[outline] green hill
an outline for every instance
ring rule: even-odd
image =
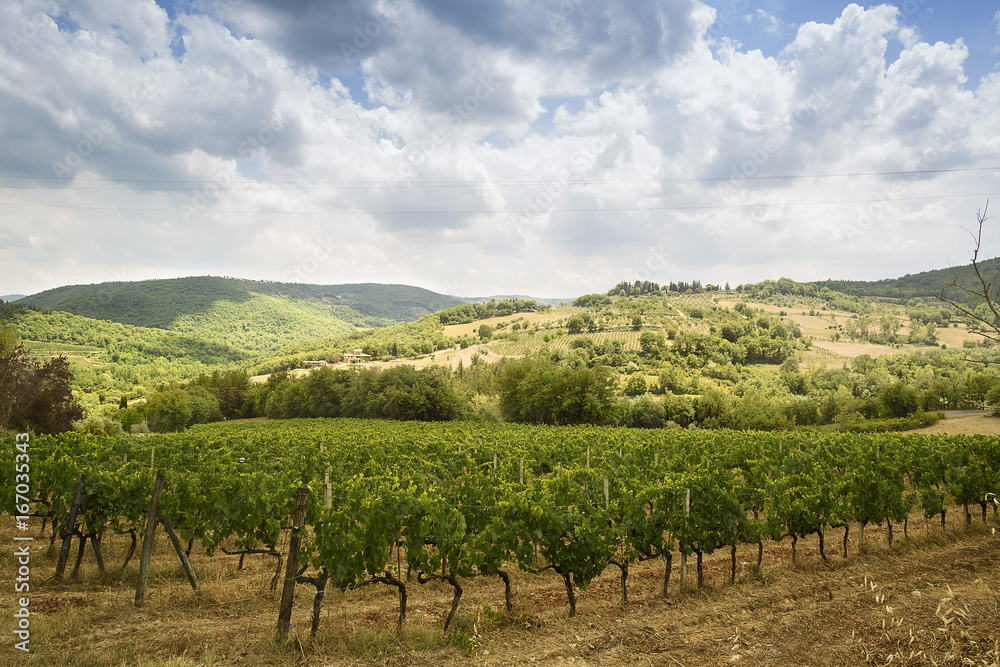
[[[378,329],[359,330],[346,335],[313,340],[286,347],[280,350],[253,358],[245,366],[252,375],[263,374],[299,367],[304,360],[321,359],[330,360],[335,354],[360,349],[376,358],[385,358],[391,356],[414,357],[454,346],[461,341],[444,337],[442,324],[437,315],[427,315],[415,321]]]
[[[117,394],[142,395],[160,383],[192,378],[220,367],[228,367],[248,359],[249,353],[231,346],[178,332],[93,319],[68,313],[14,304],[0,304],[0,325],[16,327],[28,350],[37,356],[46,357],[62,354],[69,357],[73,371],[73,388],[113,395]]]
[[[383,327],[413,320],[422,315],[458,304],[458,300],[419,288],[401,285],[312,285],[254,281],[204,276],[175,279],[65,286],[26,297],[18,302],[95,319],[142,327],[175,331],[254,353],[266,353],[304,341],[347,334],[360,328]]]
[[[396,323],[413,321],[422,316],[463,303],[460,299],[436,293],[422,288],[397,284],[360,283],[356,284],[322,285],[277,283],[261,281],[237,281],[250,291],[261,294],[288,297],[351,309],[365,317],[386,319]]]
[[[916,298],[934,298],[942,295],[958,303],[978,302],[979,299],[968,293],[947,285],[952,282],[980,291],[982,287],[975,275],[971,263],[963,266],[920,272],[893,279],[885,279],[877,281],[860,281],[830,280],[808,283],[819,288],[826,288],[852,296],[890,298],[906,301]],[[979,262],[980,272],[995,286],[1000,275],[1000,257]]]

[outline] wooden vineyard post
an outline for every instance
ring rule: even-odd
[[[170,521],[166,517],[162,517],[161,522],[180,560],[189,582],[194,590],[198,590],[198,580],[185,551]]]
[[[69,555],[71,547],[73,532],[79,507],[82,503],[82,497],[85,484],[86,473],[79,473],[67,523],[66,532],[60,551],[56,572],[56,579],[62,579]]]
[[[685,589],[686,585],[687,554],[686,551],[686,544],[682,543],[680,553],[680,589],[682,593]],[[685,492],[684,512],[685,516],[685,529],[690,512],[690,487]]]
[[[158,510],[163,484],[163,470],[159,469],[157,473],[145,530],[141,554],[137,585],[134,605],[139,608],[143,606],[147,587],[151,554],[154,536],[158,518]]]
[[[963,501],[963,505],[965,518],[965,525],[967,529],[971,524],[971,516],[969,508],[969,503],[967,498],[968,490],[968,468],[965,466],[962,467],[963,487],[963,494],[965,498]]]
[[[282,591],[278,621],[278,634],[279,640],[283,640],[287,636],[290,625],[298,566],[298,557],[301,541],[301,532],[305,519],[306,503],[310,488],[300,487],[297,492],[296,503],[293,519],[293,526],[289,544],[285,579]]]
[[[523,457],[520,457],[520,483],[523,487],[524,483],[524,461]]]
[[[609,500],[609,483],[608,476],[605,474],[603,478],[603,487],[605,502],[605,506],[608,507],[610,503]]]

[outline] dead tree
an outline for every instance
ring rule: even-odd
[[[996,275],[991,278],[984,275],[984,269],[980,262],[979,257],[982,247],[982,235],[984,223],[988,219],[987,214],[989,201],[982,210],[977,212],[977,230],[969,233],[974,242],[971,265],[977,284],[971,287],[964,285],[960,282],[957,270],[954,271],[954,280],[945,284],[975,298],[974,303],[984,302],[990,314],[984,316],[977,314],[975,305],[970,306],[949,297],[943,292],[936,298],[950,305],[976,325],[976,333],[995,343],[1000,345],[1000,304],[997,300],[1000,296],[1000,287],[997,286]],[[979,363],[994,363],[986,360]]]

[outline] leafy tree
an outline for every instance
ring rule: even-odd
[[[609,296],[601,294],[589,294],[577,298],[572,305],[576,307],[587,308],[598,308],[609,305],[613,302]]]
[[[665,426],[667,421],[667,416],[663,401],[657,399],[648,393],[639,396],[632,400],[627,400],[624,404],[620,421],[621,425],[637,428],[661,428]]]
[[[647,331],[642,333],[640,337],[640,348],[643,355],[649,356],[655,358],[659,358],[666,349],[666,340],[664,334],[660,332]]]
[[[480,339],[484,341],[488,341],[492,338],[493,334],[493,328],[486,324],[481,324],[478,330],[478,335]]]
[[[144,415],[139,409],[127,407],[119,410],[113,414],[113,418],[120,423],[125,432],[131,432],[133,426],[136,426],[144,421]]]
[[[884,388],[879,395],[880,413],[882,417],[891,418],[905,417],[916,412],[920,406],[918,394],[914,389],[902,383],[894,383]]]
[[[462,402],[440,369],[429,368],[419,371],[410,366],[399,366],[389,370],[378,372],[373,387],[374,406],[370,399],[365,409],[365,416],[375,416],[383,418],[402,420],[443,421],[457,418],[462,413]]]
[[[155,393],[147,399],[146,408],[146,419],[152,430],[159,432],[180,431],[191,424],[194,413],[194,408],[188,392],[176,387]]]
[[[562,424],[603,424],[611,422],[614,416],[614,376],[609,368],[602,366],[591,368],[570,368],[558,365],[547,359],[527,358],[505,364],[498,380],[501,412],[507,420],[527,423]]]
[[[53,433],[71,430],[73,421],[82,419],[83,411],[73,400],[70,387],[71,377],[68,360],[62,355],[42,364],[29,357],[21,342],[16,329],[9,327],[0,329],[0,428],[22,431],[33,431],[41,433]]]
[[[639,396],[647,392],[647,383],[645,377],[640,371],[631,375],[626,382],[624,390],[625,394],[629,396]]]
[[[581,315],[575,315],[567,321],[567,332],[572,335],[580,334],[585,329],[586,323]]]
[[[668,393],[662,400],[662,404],[664,408],[664,415],[667,420],[675,423],[684,429],[696,421],[696,411],[694,402],[688,397]]]

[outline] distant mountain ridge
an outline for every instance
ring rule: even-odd
[[[0,300],[5,302],[14,301],[24,298],[27,295],[19,294],[12,294],[10,295],[4,295],[0,296]]]
[[[460,300],[417,287],[379,284],[311,285],[202,276],[172,279],[62,286],[22,298],[16,303],[29,304],[90,318],[143,327],[175,331],[256,353],[271,351],[307,340],[346,334],[361,328],[380,327],[414,320],[423,315],[460,304]]]

